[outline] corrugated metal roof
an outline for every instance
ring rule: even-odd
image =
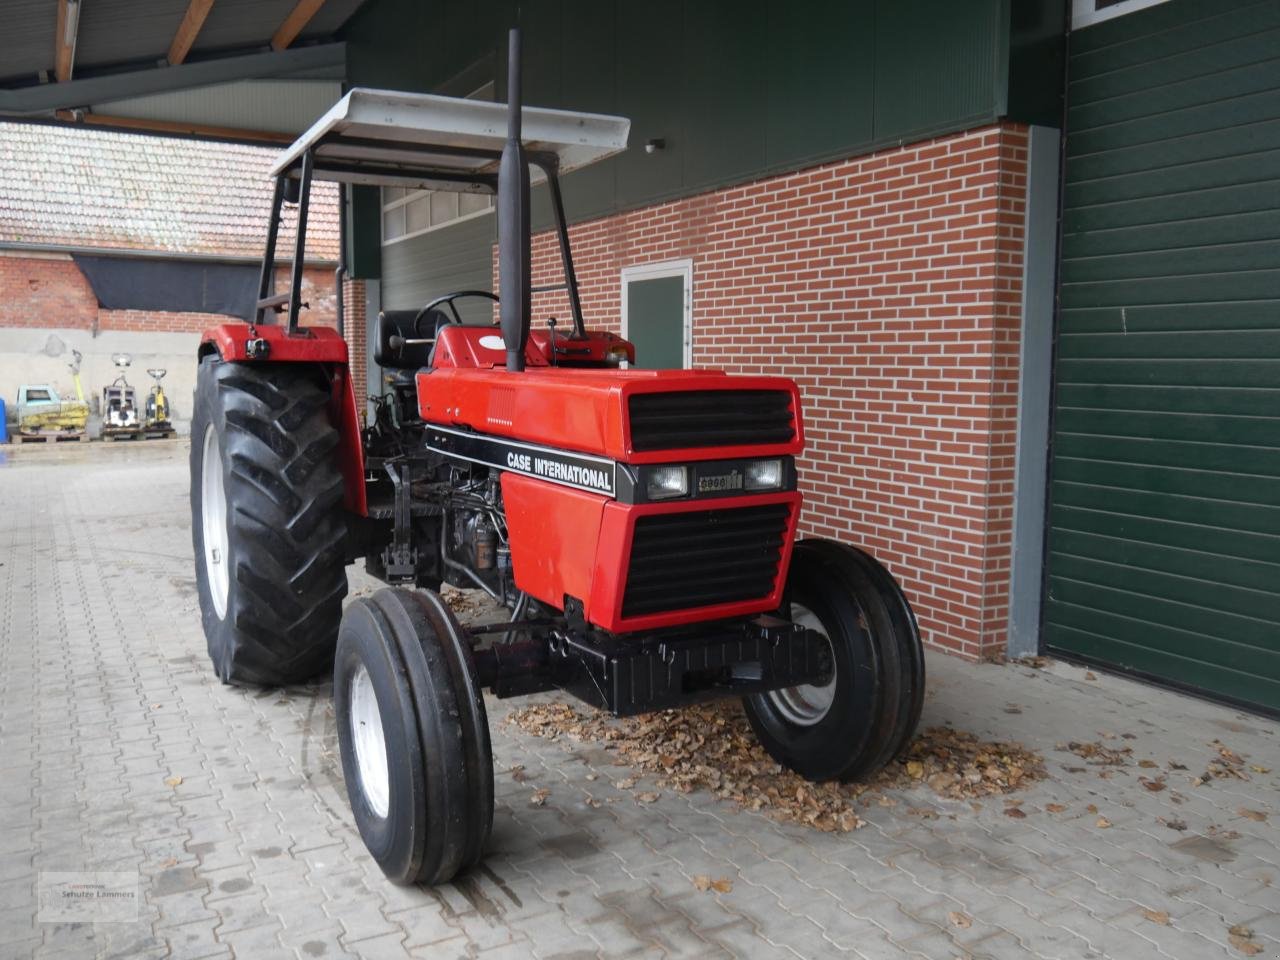
[[[267,173],[279,151],[251,146],[120,133],[70,126],[0,123],[0,243],[23,243],[155,251],[182,254],[261,257],[273,185]],[[307,257],[336,262],[338,249],[337,192],[334,184],[315,184],[307,231]],[[281,235],[281,254],[292,250],[293,216],[287,212]]]

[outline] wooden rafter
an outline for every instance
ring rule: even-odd
[[[173,65],[182,64],[196,39],[213,5],[214,0],[190,0],[182,20],[172,40],[167,56],[168,64]]]
[[[270,44],[273,50],[282,50],[289,47],[323,5],[324,0],[299,0],[292,10],[280,25],[271,39]]]
[[[182,135],[224,140],[258,142],[276,144],[289,144],[296,138],[295,134],[271,131],[263,131],[193,123],[123,117],[65,110],[60,110],[55,113],[56,118],[65,122],[169,135]]]
[[[71,80],[74,63],[75,48],[79,25],[79,0],[55,0],[57,7],[55,46],[55,77],[59,83]]]

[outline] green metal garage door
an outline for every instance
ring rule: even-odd
[[[1280,2],[1173,1],[1080,30],[1071,39],[1060,332],[1057,356],[1045,635],[1050,648],[1273,710],[1280,710]]]

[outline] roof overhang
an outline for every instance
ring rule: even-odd
[[[506,137],[507,108],[504,104],[415,93],[358,88],[350,91],[282,154],[272,170],[273,175],[298,172],[304,153],[312,151],[314,178],[360,184],[419,187],[466,192],[492,192],[496,186],[497,171]],[[561,174],[599,161],[625,150],[631,121],[620,117],[525,106],[522,112],[522,141],[533,165],[534,182],[544,174],[537,167],[551,166]]]
[[[0,118],[71,121],[118,129],[246,141],[289,142],[339,96],[347,74],[345,45],[338,41],[348,21],[367,0],[136,0],[126,3],[91,0],[43,0],[10,6],[0,38]]]

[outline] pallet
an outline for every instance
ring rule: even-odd
[[[176,436],[176,430],[172,427],[166,427],[164,428],[151,428],[145,429],[142,433],[142,439],[169,439]]]
[[[142,430],[116,430],[108,431],[103,429],[100,439],[104,441],[136,440],[143,439],[144,434]]]
[[[90,438],[85,430],[75,431],[40,432],[35,434],[25,433],[14,433],[11,440],[16,444],[39,443],[72,442],[87,442]]]

